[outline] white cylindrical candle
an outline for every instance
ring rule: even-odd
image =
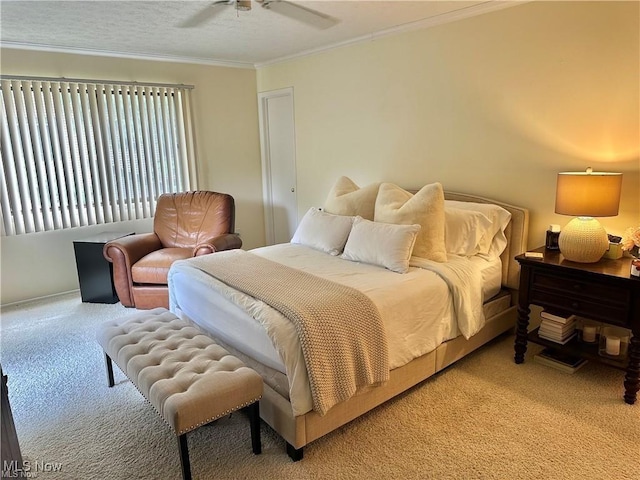
[[[595,342],[596,338],[596,327],[594,326],[585,325],[583,328],[583,335],[582,337],[584,342]]]
[[[605,350],[607,354],[616,356],[620,354],[620,338],[616,336],[610,336],[606,338],[606,346]]]

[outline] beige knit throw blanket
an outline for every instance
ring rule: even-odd
[[[322,416],[334,405],[353,396],[359,388],[384,382],[389,379],[388,350],[385,331],[378,310],[369,298],[357,290],[300,270],[295,269],[242,250],[233,250],[200,257],[189,260],[193,265],[233,288],[264,302],[280,312],[294,324],[298,334],[308,372],[314,409]]]

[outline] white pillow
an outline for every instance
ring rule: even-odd
[[[318,250],[334,255],[338,255],[342,252],[352,227],[354,217],[328,214],[313,207],[309,209],[300,222],[291,240],[291,243],[305,245]]]
[[[445,208],[452,207],[467,210],[471,210],[483,213],[492,223],[491,227],[486,231],[479,244],[479,254],[486,255],[492,259],[499,257],[507,246],[507,240],[504,232],[511,219],[511,213],[498,205],[492,204],[447,200],[445,202]]]
[[[355,261],[381,266],[398,273],[406,273],[409,268],[409,263],[416,240],[417,235],[420,230],[420,225],[397,225],[370,221],[356,216],[341,258],[348,260]]]
[[[379,183],[371,184],[361,188],[346,176],[340,177],[329,193],[324,205],[324,211],[328,213],[339,215],[354,216],[358,215],[369,220],[374,220],[374,210]]]
[[[466,256],[472,256],[479,253],[481,241],[486,232],[491,230],[492,224],[491,220],[481,212],[456,208],[447,206],[445,209],[445,243],[447,253],[452,254]]]
[[[421,229],[416,240],[413,255],[439,262],[447,262],[445,239],[444,195],[441,183],[435,183],[424,186],[414,195],[398,186],[390,183],[384,183],[380,185],[375,207],[375,221],[389,223],[406,225],[419,224]]]

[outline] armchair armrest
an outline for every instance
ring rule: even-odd
[[[199,243],[193,250],[193,256],[196,256],[213,253],[217,251],[237,249],[242,247],[242,241],[237,234],[224,234],[211,238]]]
[[[156,233],[142,233],[118,238],[107,243],[104,248],[103,253],[107,260],[113,262],[117,256],[117,250],[121,251],[126,257],[127,262],[132,265],[146,255],[163,247]]]
[[[145,233],[118,238],[118,239],[108,242],[104,247],[103,254],[108,261],[113,263],[113,279],[116,292],[122,304],[127,307],[134,307],[134,302],[132,288],[133,284],[131,271],[131,267],[144,256],[163,247],[156,233]]]

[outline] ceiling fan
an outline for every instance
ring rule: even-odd
[[[184,28],[190,28],[199,26],[205,23],[223,11],[228,7],[232,7],[238,12],[251,10],[253,1],[257,2],[262,8],[288,17],[320,29],[330,28],[339,22],[339,20],[331,16],[318,11],[287,0],[218,0],[211,3],[203,9],[183,22],[180,26]]]

